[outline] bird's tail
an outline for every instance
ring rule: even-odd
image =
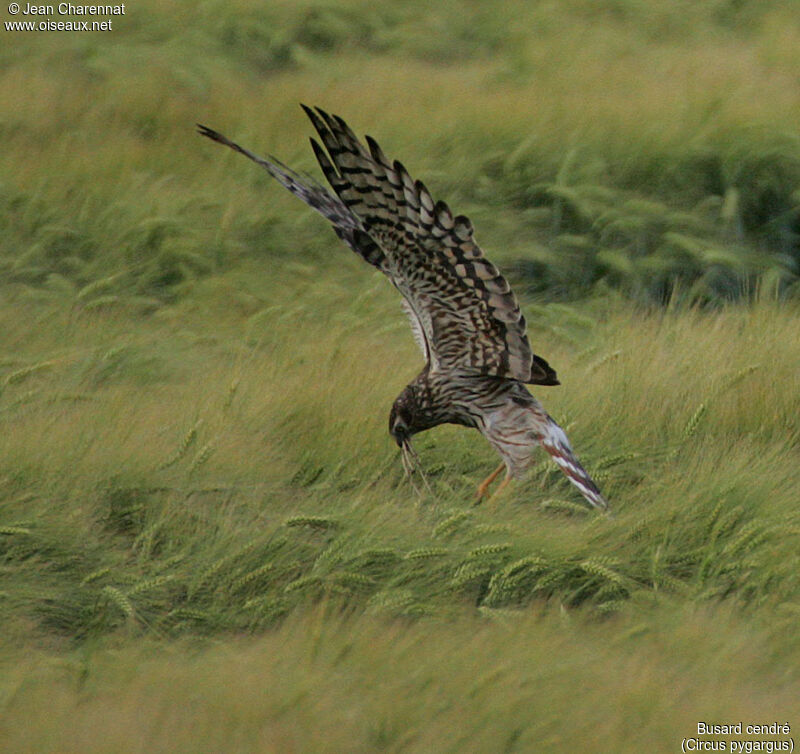
[[[544,424],[540,439],[541,445],[552,457],[568,478],[578,489],[587,501],[594,507],[604,510],[608,510],[608,503],[600,492],[599,488],[575,456],[565,432],[550,416],[546,415],[547,420]]]

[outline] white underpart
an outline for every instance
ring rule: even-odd
[[[537,402],[532,410],[523,410],[510,400],[497,410],[486,415],[483,425],[479,427],[483,434],[503,459],[506,464],[509,476],[520,478],[531,463],[541,435],[546,425],[547,415]]]

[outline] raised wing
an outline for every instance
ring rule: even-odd
[[[263,158],[234,142],[222,134],[206,126],[197,124],[199,133],[240,153],[261,166],[283,186],[330,221],[336,234],[352,249],[366,261],[390,276],[386,258],[381,249],[365,230],[362,221],[350,211],[338,196],[332,194],[312,177],[307,175],[302,176],[273,157]],[[406,299],[403,299],[403,307],[409,318],[414,338],[428,363],[431,359],[430,349],[424,331],[418,318]]]
[[[388,274],[384,254],[375,242],[366,232],[362,223],[345,205],[342,201],[308,175],[301,176],[274,158],[267,159],[261,157],[232,141],[222,134],[198,123],[197,127],[199,133],[244,155],[265,169],[282,185],[330,221],[337,235],[352,249],[367,262]]]
[[[444,202],[435,203],[422,182],[414,182],[399,162],[390,165],[377,143],[367,136],[368,152],[341,118],[304,107],[329,153],[311,139],[315,154],[336,196],[309,176],[301,176],[273,158],[265,160],[206,126],[198,126],[200,133],[241,153],[267,170],[277,181],[332,222],[336,234],[362,258],[385,273],[405,297],[404,306],[410,318],[414,336],[432,370],[457,369],[516,379],[524,382],[549,385],[559,384],[555,373],[544,360],[532,353],[527,337],[525,320],[510,286],[473,240],[472,223],[464,216],[454,217]]]
[[[400,162],[390,163],[376,142],[368,136],[369,152],[341,118],[303,106],[328,152],[312,139],[312,145],[324,173],[339,198],[356,217],[383,252],[388,275],[406,299],[427,344],[431,369],[472,371],[539,384],[558,384],[555,373],[544,360],[532,353],[526,333],[526,323],[508,283],[474,241],[472,224],[466,216],[454,216],[444,202],[435,202],[422,182],[412,180]]]

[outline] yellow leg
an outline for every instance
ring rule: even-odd
[[[507,473],[504,479],[489,498],[487,501],[487,503],[497,499],[505,488],[508,485],[512,478],[510,474]]]
[[[487,492],[489,487],[505,467],[505,463],[501,463],[478,487],[476,497],[476,502],[480,502]],[[505,480],[501,485],[501,487],[505,484]]]

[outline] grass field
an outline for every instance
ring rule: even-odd
[[[377,2],[138,4],[103,34],[0,32],[0,423],[0,752],[673,752],[705,722],[800,723],[800,285],[800,25],[796,1],[655,4],[654,0],[408,4]],[[613,518],[595,515],[547,458],[494,502],[473,506],[474,487],[497,462],[478,433],[446,426],[419,436],[416,444],[433,489],[419,496],[408,485],[386,425],[390,404],[422,365],[396,295],[386,281],[338,243],[325,224],[247,161],[193,135],[198,121],[301,169],[315,170],[300,100],[338,112],[473,222],[480,243],[508,276],[523,302],[532,344],[558,371],[563,387],[536,390],[612,503]]]

